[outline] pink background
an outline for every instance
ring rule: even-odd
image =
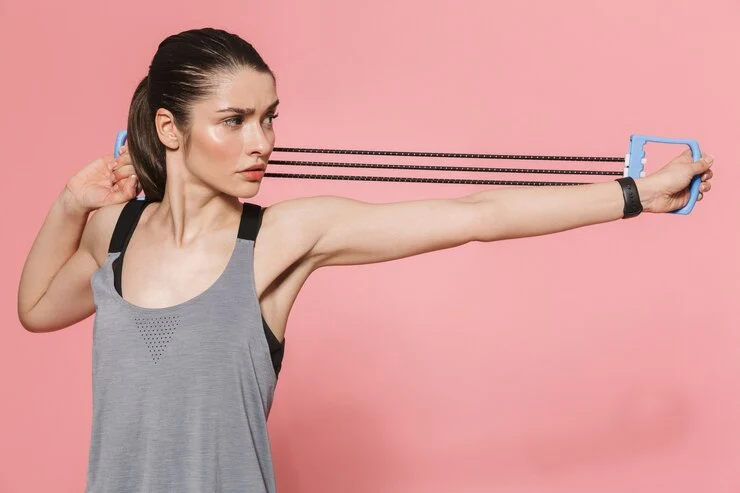
[[[740,121],[738,61],[740,8],[735,0],[511,1],[211,1],[47,2],[0,1],[2,226],[5,238],[0,259],[0,493],[82,492],[84,487],[91,414],[91,320],[50,335],[27,334],[16,320],[16,287],[24,258],[50,204],[73,171],[111,148],[115,132],[125,124],[128,101],[162,38],[185,29],[212,25],[234,31],[254,43],[278,75],[282,114],[277,123],[278,145],[359,147],[473,152],[625,154],[630,133],[696,138],[716,159],[715,190],[689,217],[650,216],[548,237],[462,247],[389,264],[321,270],[308,283],[290,318],[286,359],[270,421],[280,492],[673,492],[737,493],[740,489],[740,321],[740,251],[737,149]],[[375,202],[470,194],[479,187],[267,180],[257,201],[264,205],[301,195],[338,194]],[[653,166],[683,149],[650,147]]]

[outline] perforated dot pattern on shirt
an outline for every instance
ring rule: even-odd
[[[135,318],[134,321],[149,350],[155,365],[159,362],[172,338],[174,333],[179,326],[179,317],[175,316],[166,316],[162,317],[153,317]]]

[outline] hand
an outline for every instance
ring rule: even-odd
[[[114,159],[111,155],[101,157],[90,163],[74,175],[67,183],[65,193],[65,204],[73,210],[79,212],[88,213],[104,206],[126,202],[136,197],[140,191],[138,180],[135,174],[131,158],[125,146],[120,149],[120,156]]]
[[[644,211],[658,213],[672,212],[685,206],[689,201],[690,194],[689,185],[695,175],[701,175],[701,184],[698,200],[702,200],[704,194],[711,189],[711,180],[714,172],[710,169],[714,159],[704,153],[699,161],[694,162],[691,151],[687,150],[658,171],[638,181],[638,191],[640,195]]]

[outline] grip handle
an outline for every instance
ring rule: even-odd
[[[127,137],[127,130],[121,130],[117,133],[115,141],[114,150],[113,154],[115,158],[120,157],[120,151],[119,153],[120,148],[124,145]]]
[[[701,159],[701,153],[699,145],[696,140],[688,139],[665,138],[640,135],[632,135],[630,139],[630,148],[626,171],[625,175],[634,178],[638,178],[644,176],[644,155],[645,157],[644,145],[649,142],[671,144],[688,145],[692,152],[692,158],[695,162]],[[689,202],[684,207],[671,212],[676,214],[687,215],[691,213],[697,201],[700,192],[701,178],[700,174],[693,177],[689,186],[690,192]]]

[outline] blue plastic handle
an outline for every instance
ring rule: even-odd
[[[116,158],[120,156],[120,148],[125,144],[127,136],[127,130],[121,130],[117,133],[114,148],[114,157]],[[136,197],[137,200],[143,200],[146,198],[142,196],[143,197]]]
[[[634,178],[638,178],[642,176],[644,170],[643,159],[645,155],[644,146],[647,142],[688,145],[692,152],[692,157],[695,162],[701,159],[701,152],[697,141],[688,139],[678,139],[654,137],[639,135],[632,135],[630,139],[629,161],[627,164],[627,176]],[[684,207],[671,212],[677,214],[686,215],[690,214],[699,196],[701,181],[701,175],[696,175],[692,180],[690,184],[690,196],[689,201]]]
[[[124,144],[126,140],[127,136],[127,130],[120,130],[117,134],[114,147],[114,157],[116,158],[120,156],[120,149]]]

